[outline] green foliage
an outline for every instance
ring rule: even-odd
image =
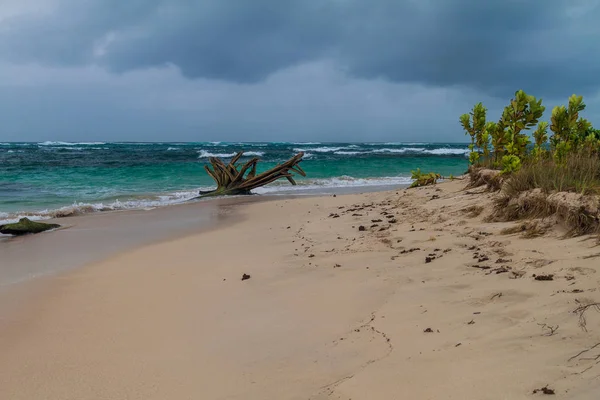
[[[489,156],[489,135],[486,131],[486,116],[487,110],[481,102],[474,106],[470,113],[461,115],[460,122],[466,134],[470,135],[471,139],[471,142],[469,146],[470,151],[469,158],[470,164],[476,164],[480,157],[479,149],[484,149],[484,157],[487,150]]]
[[[502,120],[507,130],[507,141],[505,145],[506,153],[511,156],[515,156],[521,160],[525,159],[527,146],[530,142],[529,136],[523,132],[537,125],[539,120],[545,110],[541,99],[537,100],[534,96],[528,95],[522,90],[515,92],[515,96],[504,110],[502,116]],[[503,157],[502,166],[508,165],[513,169],[515,166],[520,167],[520,163],[516,163],[512,157],[506,160]],[[505,170],[503,167],[503,172],[512,172],[515,170]]]
[[[441,175],[433,172],[424,173],[419,169],[411,171],[411,178],[415,181],[411,184],[411,188],[436,184],[438,179],[441,179]]]
[[[579,113],[584,110],[586,106],[583,100],[582,96],[572,95],[569,99],[568,106],[557,106],[552,111],[550,130],[554,133],[550,141],[555,160],[559,163],[564,163],[568,155],[572,152],[577,152],[581,150],[585,150],[593,153],[597,153],[600,146],[600,136],[597,130],[594,129],[589,121],[583,118],[579,117]]]
[[[508,154],[503,156],[501,160],[502,172],[504,174],[511,173],[515,172],[519,170],[522,164],[521,159],[516,155],[512,154]]]
[[[460,121],[462,126],[471,137],[469,162],[478,167],[492,167],[501,169],[502,174],[520,178],[522,182],[526,181],[533,187],[542,187],[547,190],[551,185],[556,190],[567,190],[585,193],[598,190],[600,179],[600,130],[594,128],[590,122],[579,115],[586,107],[582,96],[572,95],[568,100],[568,105],[553,107],[550,122],[540,121],[545,110],[541,100],[519,90],[504,109],[498,122],[485,122],[487,109],[480,103],[476,104],[470,113],[461,116]],[[522,176],[535,177],[534,181],[522,180]],[[522,167],[528,170],[522,174],[518,174]],[[535,128],[530,137],[528,131]],[[545,183],[537,183],[537,179]]]
[[[548,127],[548,122],[543,121],[538,124],[536,131],[534,131],[533,136],[535,141],[534,146],[532,153],[532,157],[536,162],[546,156],[547,151],[545,147],[548,140],[548,133],[547,135]]]
[[[503,156],[505,151],[505,147],[507,143],[507,139],[506,130],[502,120],[497,123],[493,122],[489,122],[486,127],[486,131],[487,130],[491,136],[491,144],[494,152],[493,161],[496,166]]]

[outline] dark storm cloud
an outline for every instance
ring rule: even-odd
[[[463,86],[506,97],[520,87],[540,95],[564,97],[572,92],[587,94],[598,90],[600,66],[600,32],[596,25],[600,12],[595,1],[521,0],[238,0],[92,0],[88,1],[62,0],[53,14],[34,17],[26,15],[6,21],[0,31],[0,57],[14,61],[31,61],[59,65],[100,64],[114,73],[173,64],[188,78],[206,78],[242,83],[257,83],[276,72],[295,65],[328,59],[356,78],[380,78],[397,83],[416,83],[433,86]]]

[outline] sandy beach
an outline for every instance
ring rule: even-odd
[[[509,233],[505,230],[521,223],[486,223],[493,195],[480,188],[466,191],[464,181],[458,180],[424,188],[373,193],[287,199],[230,206],[226,219],[202,230],[193,229],[166,237],[154,237],[151,244],[133,242],[110,257],[76,268],[6,286],[0,293],[0,399],[128,399],[132,400],[169,399],[315,399],[529,399],[547,396],[540,389],[547,387],[557,399],[597,399],[600,388],[600,315],[591,307],[582,316],[573,310],[599,301],[598,278],[600,251],[595,237],[565,238],[561,226],[552,226],[539,236],[526,239],[520,231]],[[37,252],[19,252],[30,265],[39,265],[50,250],[38,245]],[[68,231],[43,234],[47,240]],[[71,251],[86,248],[83,242]]]

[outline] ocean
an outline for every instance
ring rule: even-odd
[[[467,171],[467,144],[401,143],[233,143],[227,142],[163,143],[47,142],[36,143],[0,143],[0,224],[15,220],[23,216],[40,219],[114,210],[152,208],[185,202],[197,196],[199,190],[207,190],[213,187],[213,181],[202,168],[211,156],[230,158],[238,151],[245,150],[247,157],[260,156],[259,173],[287,159],[299,151],[305,151],[305,157],[301,165],[307,174],[306,178],[297,178],[298,185],[294,187],[284,180],[256,190],[256,194],[297,194],[333,191],[340,188],[351,188],[357,191],[369,187],[394,187],[410,183],[410,171],[419,167],[425,172],[434,171],[444,175],[459,175]]]

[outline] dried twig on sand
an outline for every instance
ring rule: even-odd
[[[586,326],[587,322],[586,319],[585,314],[590,308],[595,310],[596,312],[600,312],[600,303],[589,303],[591,304],[582,305],[573,310],[573,313],[578,314],[579,318],[579,325],[583,330],[587,332],[587,328]]]

